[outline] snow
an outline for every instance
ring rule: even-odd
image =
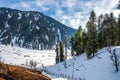
[[[38,31],[40,29],[37,25],[36,28]]]
[[[52,28],[52,31],[55,31],[55,28]]]
[[[22,47],[24,42],[24,38],[23,41],[21,38],[20,43],[21,48]]]
[[[10,44],[14,45],[13,46],[17,45],[15,44],[16,42],[16,36],[13,38],[12,39]]]
[[[3,60],[4,58],[4,63],[10,64],[10,63],[18,65],[25,64],[25,60],[27,59],[31,59],[36,60],[39,64],[43,64],[44,62],[44,66],[53,65],[54,65],[55,62],[53,57],[55,57],[55,53],[54,50],[40,50],[42,51],[38,50],[31,50],[18,47],[13,47],[9,45],[5,46],[6,45],[0,45],[0,55],[2,58]],[[26,55],[30,56],[28,57],[23,57]]]
[[[60,42],[61,40],[61,33],[59,29],[57,29],[57,30],[59,37]]]
[[[55,43],[58,44],[58,40],[56,36],[55,39]]]
[[[29,23],[30,23],[31,25],[32,21],[31,19]]]
[[[27,17],[31,14],[29,13],[27,13],[26,16]]]
[[[2,35],[8,30],[4,29],[4,31],[1,31],[0,36],[0,37],[4,36]]]
[[[48,42],[49,40],[49,38],[47,34],[46,33],[45,38]]]
[[[46,70],[52,73],[57,74],[65,74],[67,76],[72,77],[74,71],[74,73],[73,80],[80,80],[80,79],[85,80],[120,80],[120,71],[119,72],[115,72],[115,67],[113,65],[111,60],[110,59],[110,55],[107,50],[107,48],[104,48],[100,50],[96,53],[98,55],[89,60],[87,59],[85,54],[83,54],[79,56],[72,58],[70,55],[70,50],[68,50],[68,60],[66,61],[67,67],[67,68],[64,67],[64,63],[66,62],[55,64],[55,60],[56,54],[54,50],[31,50],[18,47],[13,47],[9,45],[5,46],[6,45],[0,45],[0,57],[2,58],[1,61],[8,64],[13,64],[23,66],[25,67],[25,61],[28,60],[33,60],[37,61],[37,68],[39,68],[43,65],[45,66],[45,70]],[[44,74],[52,78],[52,80],[72,80],[70,79],[65,79],[61,77],[59,78],[56,77],[58,76],[54,76],[50,74],[45,73],[47,72],[41,72]],[[112,48],[116,48],[117,53],[120,54],[120,47],[114,47]],[[73,63],[74,65],[74,70],[73,67]],[[120,69],[120,67],[118,68]]]
[[[51,24],[54,25],[54,23]]]
[[[49,23],[49,20],[47,20],[47,23]]]
[[[6,13],[8,13],[8,10],[6,10]]]
[[[5,28],[9,28],[8,21],[6,21],[5,26]]]
[[[1,14],[4,12],[0,11],[0,15]]]
[[[9,13],[8,16],[8,18],[11,18],[12,17]]]
[[[53,78],[55,79],[51,79],[54,80],[67,80],[63,78]]]
[[[51,23],[50,26],[51,28]]]
[[[104,49],[100,50],[97,54],[99,54],[93,58],[94,59],[88,60],[87,59],[85,54],[83,54],[77,57],[74,58],[76,59],[71,59],[66,62],[67,64],[67,68],[64,68],[63,63],[60,63],[56,65],[53,67],[49,67],[47,68],[50,73],[52,71],[53,73],[60,74],[65,74],[69,76],[72,76],[73,72],[73,61],[74,63],[74,78],[80,79],[79,78],[87,80],[118,80],[120,79],[119,74],[120,76],[120,72],[116,73],[118,72],[115,72],[115,68],[112,64],[112,61],[110,59],[110,55],[106,49]],[[117,52],[119,52],[120,50],[120,46],[119,49]]]
[[[60,40],[61,42],[61,33],[59,29],[52,28],[52,31],[56,31],[55,38],[55,42],[57,45]]]
[[[50,31],[50,28],[47,28],[48,31]]]
[[[22,15],[21,13],[18,13],[19,17],[18,18],[19,21],[21,19]]]
[[[36,21],[40,18],[35,16],[34,18],[35,20]]]
[[[4,40],[8,38],[8,35],[2,38],[0,38],[0,40]]]

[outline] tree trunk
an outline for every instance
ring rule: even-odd
[[[118,61],[117,56],[114,52],[115,59],[115,63],[116,71],[117,73],[119,71],[118,66]]]

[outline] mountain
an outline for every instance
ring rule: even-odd
[[[53,46],[61,40],[63,40],[66,38],[64,37],[70,38],[71,35],[75,34],[76,30],[66,26],[60,23],[52,18],[41,13],[36,11],[22,11],[14,9],[6,8],[2,8],[4,7],[0,8],[0,43],[3,44],[15,46],[26,47],[24,48],[35,49],[52,49]]]

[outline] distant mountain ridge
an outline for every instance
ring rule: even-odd
[[[60,23],[52,18],[49,17],[39,12],[35,11],[22,11],[14,9],[6,8],[2,8],[4,7],[0,8],[0,43],[3,44],[10,44],[10,45],[23,47],[31,49],[52,49],[53,46],[61,40],[64,40],[66,36],[68,39],[71,35],[75,34],[76,30],[66,26]]]

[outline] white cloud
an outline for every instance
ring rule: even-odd
[[[113,10],[114,15],[117,19],[119,14],[120,14],[120,10]]]
[[[114,7],[117,5],[118,1],[119,0],[101,0],[101,3],[98,7],[97,5],[93,8],[97,14],[98,15],[108,13],[110,13],[114,11]],[[115,13],[115,15],[116,15],[116,14]]]
[[[64,14],[63,15],[64,11],[61,15],[59,14],[59,18],[67,19],[68,20],[64,20],[58,19],[58,20],[65,24],[74,28],[78,28],[81,24],[83,27],[84,28],[85,28],[85,24],[88,19],[89,16],[91,11],[94,10],[95,10],[95,11],[98,17],[100,14],[110,13],[113,12],[116,18],[117,16],[118,18],[118,15],[120,12],[119,10],[116,10],[114,9],[118,2],[118,0],[101,0],[95,1],[97,0],[91,0],[86,2],[78,0],[65,0],[66,3],[63,3],[64,7],[67,7],[69,12],[67,13],[69,14]],[[55,16],[58,16],[58,14],[57,13],[54,17],[54,18],[58,18]],[[77,9],[79,11],[76,11],[76,7]],[[81,9],[83,10],[80,10]]]
[[[54,7],[55,10],[56,6],[56,0],[51,0],[53,1],[49,0],[34,0],[33,5],[41,9],[41,11],[46,11],[50,10],[51,7]]]
[[[33,0],[35,1],[31,0],[24,0],[24,1],[22,0],[22,1],[7,5],[6,6],[8,7],[20,9],[25,10],[36,10],[41,12],[45,14],[49,14],[47,15],[50,16],[63,23],[66,25],[77,29],[80,25],[84,27],[82,28],[85,28],[85,24],[88,19],[89,16],[91,11],[94,10],[95,10],[95,11],[97,15],[98,17],[98,15],[112,12],[114,13],[115,17],[117,17],[120,12],[120,11],[114,9],[115,6],[118,2],[118,0]],[[52,14],[46,13],[49,12],[52,10],[56,11]]]
[[[30,5],[24,2],[22,2],[20,3],[21,7],[26,8],[30,8]]]

